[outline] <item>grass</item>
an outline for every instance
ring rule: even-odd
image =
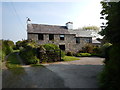
[[[80,60],[79,58],[71,56],[66,56],[62,58],[64,62],[65,61],[69,61]]]
[[[19,52],[21,50],[13,50],[13,52]]]
[[[37,66],[42,67],[46,67],[40,64],[31,64],[31,67],[39,67]]]
[[[20,74],[24,72],[24,70],[21,66],[19,60],[18,61],[17,56],[15,52],[13,53],[12,53],[8,56],[6,64],[7,68],[12,71],[16,74]]]
[[[7,67],[10,68],[14,68],[19,67],[20,63],[17,59],[17,57],[16,53],[12,53],[8,56],[7,61]]]

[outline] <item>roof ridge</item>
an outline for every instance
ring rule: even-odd
[[[51,26],[57,26],[62,27],[60,26],[64,27],[61,25],[62,26],[58,25],[55,25],[43,24],[31,24],[34,25],[40,25]]]

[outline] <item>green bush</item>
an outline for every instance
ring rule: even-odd
[[[2,53],[2,60],[4,60],[5,56],[11,53],[12,51],[13,53],[13,48],[12,48],[14,45],[13,41],[7,40],[1,40],[2,46],[1,44],[2,49],[1,47]]]
[[[26,46],[28,47],[24,48],[20,51],[20,55],[23,59],[26,64],[34,64],[39,63],[39,59],[37,57],[37,52],[36,48],[32,48],[31,46]]]
[[[58,55],[59,57],[61,53],[61,57],[64,57],[65,55],[65,53],[61,50],[60,49],[57,45],[53,44],[45,44],[43,45],[46,50],[46,53],[47,51],[49,61],[58,61],[57,60],[58,57],[59,59]],[[48,55],[53,54],[53,57],[52,57]],[[56,60],[54,60],[54,59],[55,59]]]
[[[57,45],[53,44],[44,44],[44,48],[47,50],[59,50],[59,47]]]
[[[76,56],[79,57],[88,57],[92,55],[89,53],[77,53]]]
[[[26,48],[27,46],[36,47],[37,47],[37,45],[35,41],[31,40],[25,40],[21,41],[17,41],[16,44],[16,49],[20,49],[18,48],[22,47]]]
[[[94,46],[91,44],[86,44],[83,48],[82,46],[82,50],[80,50],[80,52],[87,53],[92,53],[93,51]]]
[[[102,46],[101,46],[100,50],[100,54],[102,57],[106,57],[107,55],[107,54],[109,47],[113,44],[107,43],[106,43]]]
[[[67,54],[65,55],[69,56],[73,56],[73,53],[71,52],[67,52]]]
[[[106,58],[107,61],[106,62],[103,70],[99,79],[100,79],[100,87],[103,88],[105,89],[103,90],[119,90],[120,80],[120,44],[114,44],[116,45],[112,45],[110,49],[108,54],[108,58]]]

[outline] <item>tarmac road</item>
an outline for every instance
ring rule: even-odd
[[[44,64],[45,67],[38,66],[36,67],[30,67],[28,66],[24,67],[24,72],[20,73],[22,74],[17,74],[7,69],[3,70],[2,73],[3,76],[2,83],[3,88],[98,88],[97,76],[102,69],[103,67],[102,63],[103,59],[104,58],[86,57],[85,58],[81,58],[81,60],[65,62],[54,63],[50,64]],[[94,62],[96,63],[93,63]]]

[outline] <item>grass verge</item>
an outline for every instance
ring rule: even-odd
[[[19,60],[17,59],[17,55],[14,51],[14,53],[12,53],[8,56],[6,64],[7,68],[12,71],[16,74],[20,74],[24,72],[24,70],[21,66]]]
[[[31,67],[39,67],[37,66],[42,67],[46,67],[44,65],[38,64],[31,64]]]
[[[69,61],[80,60],[79,58],[71,56],[66,56],[62,58],[64,62],[65,61]]]

